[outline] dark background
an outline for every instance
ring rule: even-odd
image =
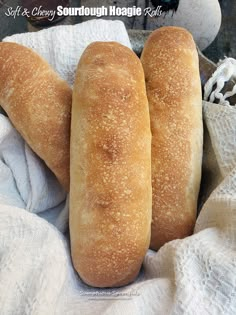
[[[236,0],[218,0],[221,6],[222,12],[222,23],[220,31],[217,37],[214,41],[203,53],[210,59],[216,62],[220,59],[224,58],[224,56],[236,58]],[[5,16],[6,8],[3,4],[3,7],[0,0],[0,41],[6,36],[14,34],[28,31],[27,22],[25,18],[20,16],[15,19],[14,18]],[[17,5],[20,5],[20,0],[3,0],[2,2],[12,7],[16,8]],[[74,24],[80,22],[80,17],[71,17],[66,19],[63,23],[68,24]],[[80,6],[80,0],[71,0],[71,6]],[[99,0],[99,5],[101,2]]]
[[[204,52],[207,57],[216,62],[224,57],[224,56],[236,58],[236,0],[219,0],[222,12],[222,22],[220,31],[217,37],[214,41]]]

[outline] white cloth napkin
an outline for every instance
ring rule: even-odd
[[[66,195],[53,174],[28,146],[15,129],[6,116],[0,115],[0,204],[19,207],[25,209],[29,212],[35,213],[39,215],[55,225],[59,229],[64,232],[67,226],[68,220],[68,207],[65,201]]]
[[[205,164],[214,159],[218,174],[212,179],[213,183],[206,193],[210,196],[205,203],[198,218],[193,235],[182,240],[176,240],[168,243],[157,252],[148,251],[144,261],[144,266],[136,282],[128,286],[117,289],[99,289],[89,287],[82,282],[74,271],[71,263],[69,245],[66,236],[62,233],[65,229],[67,217],[67,207],[64,200],[66,196],[59,186],[54,177],[28,147],[5,117],[0,116],[0,311],[1,315],[81,315],[152,315],[213,314],[236,315],[236,152],[236,109],[210,103],[203,102],[204,117],[210,141],[210,148],[206,148],[214,157],[210,159],[205,155]],[[65,33],[64,26],[43,31],[48,33],[53,32],[60,43],[56,46],[72,57],[65,57],[66,63],[78,59],[79,53],[71,42],[65,44],[60,35]],[[46,52],[48,43],[38,33],[15,36],[6,40],[27,43],[35,40],[34,49],[40,53],[43,45]],[[100,22],[103,26],[104,38],[108,38],[110,30],[114,27],[113,23],[100,20],[95,22],[97,28]],[[57,52],[52,45],[48,56],[52,64],[57,65],[56,70],[60,72]],[[127,35],[122,24],[118,22],[120,26],[120,41],[127,44]],[[80,26],[86,31],[80,41],[86,42],[86,35],[93,23]],[[80,25],[68,27],[66,33],[72,32],[74,37],[78,36],[75,29],[79,29]],[[63,74],[67,76],[66,67],[71,74],[71,64],[63,65]],[[97,29],[89,36],[89,41],[96,40]],[[52,209],[49,220],[48,209]],[[212,170],[210,163],[208,168]]]
[[[38,32],[18,34],[4,38],[3,41],[15,42],[31,48],[40,54],[43,58],[47,60],[52,67],[59,73],[59,75],[71,85],[74,83],[75,71],[79,60],[85,48],[91,43],[95,41],[116,41],[130,48],[131,46],[124,24],[120,21],[113,21],[109,22],[104,20],[92,20],[85,23],[78,24],[52,27]]]

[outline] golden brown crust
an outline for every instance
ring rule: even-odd
[[[70,229],[73,264],[81,277],[87,284],[99,287],[112,287],[124,285],[134,280],[139,270],[150,241],[151,209],[151,139],[150,124],[143,70],[140,61],[131,50],[115,42],[95,42],[87,47],[79,62],[73,94],[71,137],[71,180],[70,203]]]
[[[61,79],[45,61],[32,50],[16,43],[2,43],[0,45],[0,103],[8,115],[13,124],[31,148],[35,151],[54,173],[60,182],[67,191],[69,190],[69,160],[70,128],[70,120],[72,91],[66,82]]]
[[[168,241],[178,238],[182,238],[192,233],[196,217],[197,201],[201,176],[202,144],[203,130],[202,123],[201,88],[199,70],[198,57],[195,44],[190,33],[183,28],[173,27],[163,27],[153,32],[147,40],[141,58],[144,70],[150,111],[152,136],[152,179],[153,197],[151,243],[151,248],[156,250]]]

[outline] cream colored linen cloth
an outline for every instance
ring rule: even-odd
[[[69,241],[65,233],[67,222],[65,196],[52,175],[23,141],[6,117],[0,115],[0,315],[9,315],[146,315],[187,314],[236,315],[236,109],[233,107],[203,102],[203,110],[205,126],[205,142],[203,166],[203,182],[201,194],[202,209],[198,217],[193,235],[182,240],[175,240],[163,246],[157,253],[150,250],[146,255],[142,269],[138,278],[134,283],[120,289],[105,289],[91,288],[83,283],[73,269],[70,256]],[[100,20],[90,24],[54,28],[36,33],[17,35],[7,38],[6,41],[14,41],[31,46],[45,57],[69,83],[73,83],[73,75],[78,58],[88,42],[97,39],[97,31],[105,33],[100,38],[118,41],[129,46],[127,34],[122,23]],[[41,214],[51,208],[56,207],[63,204],[52,221]],[[36,186],[43,182],[47,187],[42,198],[38,198]],[[28,183],[30,180],[35,181],[33,193]],[[35,203],[28,202],[29,198],[34,192]],[[47,40],[55,36],[59,42],[56,43]],[[81,50],[77,47],[78,42],[83,43]],[[79,33],[80,27],[87,31]],[[86,33],[90,39],[86,43]],[[41,201],[38,207],[37,198]],[[63,213],[61,221],[59,213]]]

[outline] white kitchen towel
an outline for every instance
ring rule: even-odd
[[[235,157],[236,147],[236,108],[203,102],[204,118],[210,139],[217,170],[220,174],[216,174],[218,181],[204,205],[198,218],[193,235],[182,240],[175,240],[165,245],[156,253],[150,250],[145,257],[143,268],[136,282],[125,287],[117,289],[99,289],[89,287],[83,283],[73,269],[70,256],[69,242],[53,220],[49,223],[38,215],[45,212],[47,207],[56,208],[65,197],[53,176],[27,146],[5,117],[0,116],[0,166],[0,241],[0,315],[7,315],[164,315],[169,314],[178,315],[187,314],[236,315],[236,161]],[[37,184],[45,199],[33,194],[33,190],[37,193]],[[34,190],[29,188],[31,179],[35,180]],[[20,36],[33,38],[35,34],[25,34]],[[57,59],[57,54],[52,51],[53,56]]]
[[[83,23],[73,25],[57,26],[42,30],[38,32],[26,33],[13,35],[9,37],[4,38],[3,41],[15,42],[33,49],[40,54],[43,58],[47,60],[52,67],[59,73],[59,75],[71,85],[73,85],[75,74],[75,70],[79,60],[85,48],[91,43],[95,41],[116,41],[130,48],[131,46],[124,24],[120,21],[107,21],[101,19],[97,20],[93,20]]]
[[[62,231],[65,231],[68,221],[68,207],[65,201],[66,195],[53,174],[28,146],[6,117],[0,114],[0,204],[15,206],[26,209],[29,212],[36,213],[51,222]]]

